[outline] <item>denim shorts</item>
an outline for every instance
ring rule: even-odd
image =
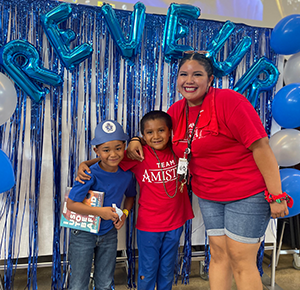
[[[227,202],[219,202],[207,200],[200,198],[198,200],[201,211],[208,236],[218,236],[225,235],[234,240],[239,242],[252,244],[253,243],[257,243],[263,240],[266,229],[270,219],[270,208],[269,203],[265,200],[263,191],[253,196],[239,200]]]

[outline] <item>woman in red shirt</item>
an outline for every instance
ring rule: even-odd
[[[271,215],[273,218],[282,217],[288,214],[287,204],[288,196],[282,192],[279,170],[275,157],[268,143],[268,138],[260,119],[254,108],[244,96],[232,90],[226,89],[218,89],[211,87],[214,78],[212,62],[202,54],[194,52],[185,54],[179,64],[177,83],[177,87],[180,93],[184,98],[178,101],[169,108],[168,112],[172,118],[173,126],[172,146],[175,153],[180,159],[179,166],[188,165],[188,171],[181,171],[181,179],[186,179],[190,182],[192,190],[199,199],[199,203],[208,235],[211,252],[211,260],[209,270],[210,290],[231,289],[232,276],[234,276],[238,289],[263,289],[259,273],[256,264],[256,257]],[[130,142],[127,153],[131,157],[143,160],[143,153],[139,142]],[[281,203],[274,202],[268,203],[265,199],[265,190],[268,197],[272,196],[280,198]]]

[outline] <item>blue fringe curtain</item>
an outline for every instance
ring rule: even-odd
[[[95,127],[102,119],[115,119],[122,123],[129,136],[138,135],[140,118],[147,112],[154,109],[167,110],[169,106],[180,98],[176,90],[177,59],[167,64],[162,57],[162,45],[166,16],[147,14],[141,49],[141,53],[134,59],[133,64],[124,60],[116,49],[105,23],[100,7],[71,4],[72,16],[61,26],[73,29],[77,36],[70,46],[76,46],[85,42],[91,44],[94,50],[92,57],[81,63],[70,73],[62,65],[48,41],[42,28],[39,17],[62,3],[57,1],[33,0],[2,0],[0,4],[0,46],[14,39],[26,40],[33,44],[39,53],[43,66],[64,77],[64,83],[59,87],[49,87],[50,93],[38,104],[33,101],[17,87],[18,101],[16,110],[9,120],[0,127],[0,148],[10,157],[16,176],[16,186],[1,195],[1,225],[2,229],[1,248],[1,258],[4,262],[4,277],[5,289],[13,289],[13,283],[18,257],[24,257],[24,252],[28,260],[27,289],[37,289],[37,261],[39,255],[53,255],[52,280],[51,289],[66,289],[66,263],[61,271],[61,261],[66,262],[68,234],[66,230],[59,227],[61,201],[67,186],[72,186],[79,163],[93,157],[90,142]],[[215,80],[215,86],[221,88],[233,88],[235,83],[255,61],[264,56],[276,63],[278,58],[271,50],[269,44],[271,29],[261,28],[237,24],[235,30],[219,54],[221,62],[226,56],[226,51],[231,51],[243,36],[249,36],[252,40],[251,50],[235,70],[228,76]],[[224,23],[210,20],[186,21],[189,28],[189,35],[183,42],[199,50],[205,49]],[[271,125],[271,107],[273,92],[262,94],[257,109],[269,134]],[[125,34],[130,31],[130,11],[115,11]],[[41,232],[51,233],[51,245],[46,250]]]

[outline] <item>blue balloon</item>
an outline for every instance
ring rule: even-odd
[[[281,126],[285,128],[295,128],[300,126],[300,83],[294,83],[283,87],[275,94],[274,99],[272,105],[272,111],[273,117],[277,123]]]
[[[177,44],[178,40],[188,35],[188,27],[179,22],[183,19],[196,20],[200,15],[200,9],[194,6],[185,4],[176,4],[172,3],[169,8],[168,11],[165,25],[164,30],[163,49],[166,61],[170,62],[172,58],[182,58],[183,52],[188,51],[194,50],[193,47],[186,45],[181,45]]]
[[[280,20],[276,25],[273,30],[271,35],[270,44],[273,49],[276,53],[281,54],[287,55],[294,54],[300,52],[300,14],[292,14],[294,15],[289,15]]]
[[[145,9],[146,9],[144,3],[139,2],[134,5],[134,10],[131,16],[130,33],[126,38],[122,31],[119,23],[116,16],[115,12],[109,4],[104,4],[102,7],[102,11],[112,38],[113,39],[118,50],[123,57],[127,58],[131,58],[137,55],[140,51],[142,35],[144,30],[145,22],[145,16],[146,18]]]
[[[267,91],[273,88],[277,82],[279,74],[279,72],[277,68],[271,61],[264,57],[262,57],[250,67],[250,68],[238,81],[235,85],[233,89],[238,92],[242,94],[248,89],[247,95],[247,99],[250,101],[255,109],[257,102],[259,94],[263,91]],[[265,76],[264,80],[259,78],[259,77],[263,72]]]
[[[71,4],[63,3],[44,15],[41,15],[41,23],[44,29],[46,35],[53,48],[65,67],[70,70],[74,69],[76,65],[80,63],[86,59],[92,54],[93,50],[92,46],[86,43],[84,43],[72,49],[69,48],[70,42],[74,40],[76,35],[74,31],[70,29],[64,30],[59,29],[58,25],[62,22],[66,21],[71,15],[72,11]]]
[[[300,212],[300,171],[296,169],[290,168],[285,168],[280,170],[280,174],[282,186],[282,191],[285,192],[293,198],[294,202],[294,203],[292,208],[287,208],[289,209],[289,213],[285,218],[287,217],[291,217],[299,214]]]
[[[26,41],[20,40],[14,40],[9,42],[0,48],[0,63],[7,73],[22,90],[35,101],[38,102],[50,91],[46,88],[40,87],[34,80],[38,82],[56,86],[62,83],[63,79],[55,73],[43,67],[36,49],[33,45]],[[20,64],[19,61],[23,61]]]
[[[250,37],[246,36],[241,39],[239,43],[230,53],[226,60],[222,62],[218,62],[217,59],[218,53],[224,45],[226,41],[234,30],[235,26],[231,21],[225,21],[227,22],[223,25],[218,34],[210,43],[206,50],[209,52],[205,55],[212,60],[214,67],[214,75],[217,77],[221,77],[227,75],[233,71],[240,62],[249,49],[251,45],[252,41]]]
[[[0,149],[0,165],[1,163],[0,170],[1,181],[0,184],[0,193],[2,193],[11,189],[15,184],[15,177],[13,169],[10,161],[6,154]]]

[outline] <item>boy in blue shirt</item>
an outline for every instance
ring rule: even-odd
[[[72,211],[82,214],[89,215],[97,215],[102,218],[99,232],[96,234],[78,230],[71,229],[69,252],[69,258],[71,271],[70,276],[70,290],[88,290],[89,280],[93,260],[94,258],[94,281],[96,290],[110,290],[112,284],[115,267],[117,248],[117,232],[123,225],[133,205],[136,192],[136,186],[133,174],[129,171],[125,172],[118,165],[124,156],[125,146],[125,141],[129,139],[118,122],[110,120],[106,120],[97,125],[95,132],[95,138],[91,141],[91,145],[95,145],[94,150],[101,161],[90,167],[91,173],[91,179],[84,184],[76,182],[70,192],[67,203],[67,208]],[[104,200],[103,207],[91,207],[82,203],[89,190],[101,191],[104,192]],[[124,203],[124,207],[123,212],[118,209],[118,214],[112,204],[116,204],[117,208],[121,206],[124,194],[126,197]]]

